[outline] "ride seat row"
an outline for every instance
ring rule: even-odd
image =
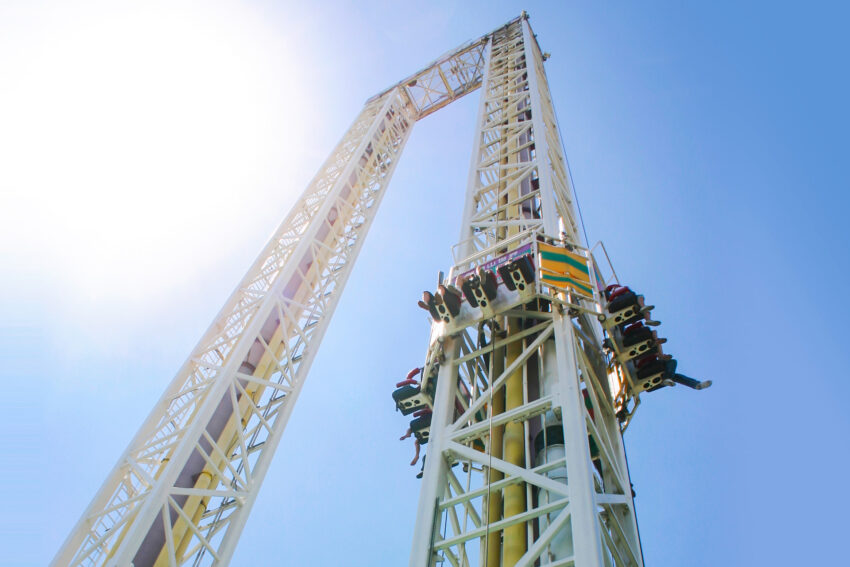
[[[457,277],[453,285],[440,284],[435,292],[424,291],[418,305],[429,313],[435,322],[451,323],[460,313],[463,298],[474,308],[481,308],[485,315],[492,316],[492,301],[497,297],[499,277],[509,291],[519,291],[521,298],[529,295],[534,291],[535,271],[530,253],[497,267],[498,276],[492,271],[480,267],[471,274]]]

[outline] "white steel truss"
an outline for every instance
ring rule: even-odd
[[[405,94],[395,89],[369,102],[343,138],[184,365],[130,445],[53,562],[58,565],[142,565],[225,564],[229,558],[356,257],[417,115]]]
[[[540,52],[524,16],[441,57],[367,103],[174,378],[54,558],[52,566],[125,566],[227,565],[331,317],[415,121],[483,85],[462,236],[453,273],[460,273],[546,235],[578,244],[568,176]],[[487,544],[518,528],[527,534],[526,550],[516,565],[543,564],[568,533],[575,552],[551,565],[642,565],[620,429],[616,422],[602,354],[594,301],[553,292],[537,283],[532,299],[515,300],[496,318],[469,320],[463,327],[434,326],[427,367],[438,376],[430,454],[425,473],[411,565],[429,565],[442,558],[455,565],[501,565],[488,559]],[[539,464],[532,462],[532,430],[543,426],[544,438],[551,425],[562,425],[565,455]],[[493,450],[494,431],[509,431],[521,423],[525,463],[512,462]],[[523,490],[528,506],[516,514],[494,514],[497,493]],[[522,403],[495,412],[493,401],[517,374],[522,376]],[[528,387],[543,374],[556,376],[545,392]],[[579,392],[586,391],[596,415],[586,411]],[[592,459],[589,439],[593,439],[600,456]],[[464,479],[451,467],[464,462]],[[552,474],[566,467],[568,480]],[[547,308],[528,310],[528,301]],[[481,542],[477,552],[470,548],[473,539]]]
[[[410,565],[420,567],[447,563],[456,567],[556,565],[638,567],[643,566],[620,427],[615,412],[607,362],[602,346],[598,298],[563,292],[535,281],[524,293],[499,291],[486,311],[463,304],[456,318],[435,321],[423,375],[436,377],[425,468]],[[461,237],[446,284],[460,287],[454,277],[498,264],[500,258],[513,258],[512,252],[533,251],[540,241],[563,245],[590,256],[580,245],[572,206],[570,181],[539,48],[525,17],[492,34],[485,48],[485,66]]]

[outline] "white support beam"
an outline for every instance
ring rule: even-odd
[[[565,526],[570,517],[570,509],[567,505],[546,528],[538,537],[516,564],[515,567],[531,567],[552,540]]]

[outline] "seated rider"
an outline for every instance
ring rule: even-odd
[[[409,465],[414,466],[419,460],[421,445],[426,444],[428,440],[427,435],[420,442],[419,433],[422,429],[421,424],[425,424],[425,430],[430,423],[432,411],[429,407],[417,411],[413,414],[416,419],[411,422],[410,426],[399,440],[404,440],[415,434],[417,437],[414,442],[415,448],[415,456]],[[421,478],[424,470],[424,457],[423,455],[422,470],[417,474],[417,478]],[[416,432],[413,428],[417,428]]]
[[[676,373],[677,365],[677,361],[671,358],[665,361],[665,369],[664,378],[696,390],[702,390],[712,386],[712,381],[710,380],[701,381]]]
[[[618,311],[636,303],[641,308],[643,305],[643,297],[636,294],[627,286],[619,286],[612,284],[606,288],[604,293],[608,303],[608,312],[613,313]]]
[[[645,319],[647,325],[656,326],[660,323],[651,320],[649,313],[655,306],[645,305],[644,295],[638,295],[627,286],[620,286],[616,284],[611,284],[603,292],[605,297],[608,302],[607,308],[608,312],[612,314],[632,306],[634,306],[638,314],[621,323],[621,325],[631,324],[641,319]]]
[[[420,454],[421,446],[420,442],[417,438],[414,442],[415,448],[415,454],[413,459],[410,464],[410,466],[414,466],[418,462]],[[421,479],[424,471],[425,457],[424,455],[422,459],[422,464],[421,468],[419,472],[416,477]],[[411,428],[408,428],[405,434],[399,440],[404,440],[411,436],[413,433]]]
[[[648,340],[653,340],[658,341],[657,333],[649,328],[644,326],[644,321],[638,321],[627,326],[622,330],[623,344],[626,347],[632,346],[641,342]]]
[[[654,388],[646,391],[653,391],[664,386],[671,386],[677,383],[696,390],[702,390],[712,386],[712,380],[700,381],[678,373],[676,373],[677,365],[677,361],[669,355],[664,355],[658,356],[654,354],[640,360],[636,366],[639,368],[647,368],[651,366],[659,366],[662,370],[662,383]]]

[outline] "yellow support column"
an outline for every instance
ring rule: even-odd
[[[208,504],[208,499],[199,497],[191,497],[197,499],[197,502],[190,504],[187,500],[187,504],[183,509],[189,511],[193,506],[195,510],[191,517],[194,524],[198,525],[204,513]],[[182,537],[175,549],[175,554],[178,560],[183,557],[194,535],[195,534],[184,525],[183,530]],[[200,473],[195,489],[207,489],[214,488],[214,481],[217,485],[218,478],[206,469]],[[160,557],[158,564],[162,562],[162,555]]]
[[[522,423],[511,422],[505,425],[504,442],[504,456],[506,461],[520,467],[525,467],[525,442],[524,428]],[[521,522],[505,529],[503,553],[503,567],[513,567],[526,551],[527,547],[525,522]],[[508,518],[526,511],[526,492],[524,483],[517,483],[504,488],[504,517]],[[508,411],[523,405],[523,371],[521,365],[507,378],[505,392],[506,399],[505,408]],[[522,354],[522,340],[515,340],[506,346],[506,366],[512,363]],[[508,323],[508,339],[521,330],[521,318],[509,318]]]
[[[487,535],[486,567],[500,567],[501,561],[502,531],[496,531]],[[500,520],[502,516],[502,494],[500,490],[491,490],[488,495],[487,514],[487,522],[488,526]],[[492,457],[501,459],[503,455],[503,442],[504,426],[499,426],[492,427],[489,450]],[[495,348],[491,356],[491,381],[501,375],[504,370],[505,347]],[[503,388],[496,392],[492,392],[491,409],[491,416],[494,417],[504,412],[505,406],[505,393]],[[492,484],[503,479],[503,474],[499,470],[488,469],[488,483]],[[492,340],[496,341],[504,337],[503,333],[494,333]]]

